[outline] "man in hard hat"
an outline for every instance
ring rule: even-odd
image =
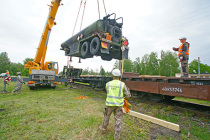
[[[115,69],[112,71],[113,79],[113,80],[107,83],[106,86],[107,95],[106,102],[106,107],[104,111],[104,117],[102,125],[100,128],[103,133],[104,133],[107,131],[107,127],[109,123],[109,119],[112,112],[114,112],[115,122],[115,134],[114,136],[115,140],[119,140],[120,138],[121,126],[121,122],[123,115],[122,106],[123,108],[124,102],[124,93],[126,96],[126,98],[130,98],[131,96],[130,92],[126,85],[122,82],[119,80],[121,76],[121,73],[119,69]]]
[[[189,53],[189,49],[190,45],[187,41],[186,43],[187,38],[186,37],[182,37],[179,39],[182,44],[178,47],[180,48],[177,48],[173,47],[174,52],[175,51],[178,51],[178,56],[180,60],[181,64],[182,72],[182,77],[188,77],[189,73],[188,67]]]
[[[25,81],[24,83],[22,76],[21,78],[21,72],[17,72],[18,77],[17,78],[17,85],[16,89],[12,91],[12,94],[16,93],[20,94],[23,82],[25,85]]]

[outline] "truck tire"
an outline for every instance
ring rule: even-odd
[[[93,56],[92,54],[91,56],[89,44],[87,41],[83,43],[81,47],[81,52],[82,58],[89,58]]]
[[[100,41],[98,37],[94,37],[91,41],[90,46],[90,53],[93,55],[100,55],[100,48],[101,46]]]

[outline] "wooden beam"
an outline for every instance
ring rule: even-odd
[[[135,117],[151,122],[157,124],[161,126],[164,126],[165,127],[179,132],[180,130],[180,126],[177,124],[169,122],[153,117],[137,112],[130,110],[130,113],[125,113]],[[125,114],[124,108],[123,111]]]

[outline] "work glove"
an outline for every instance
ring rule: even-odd
[[[179,59],[182,60],[183,60],[183,56],[179,56]]]

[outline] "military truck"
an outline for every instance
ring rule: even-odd
[[[116,14],[114,13],[103,17],[105,18],[96,21],[67,40],[61,44],[61,50],[64,50],[66,56],[70,56],[82,58],[82,59],[91,58],[94,56],[101,56],[102,60],[106,60],[109,61],[113,59],[117,59],[120,60],[124,59],[128,59],[128,49],[129,51],[128,43],[129,45],[128,40],[124,37],[122,35],[123,18],[121,17],[120,17],[116,19]],[[120,20],[122,22],[116,22]],[[112,17],[114,18],[109,18]]]

